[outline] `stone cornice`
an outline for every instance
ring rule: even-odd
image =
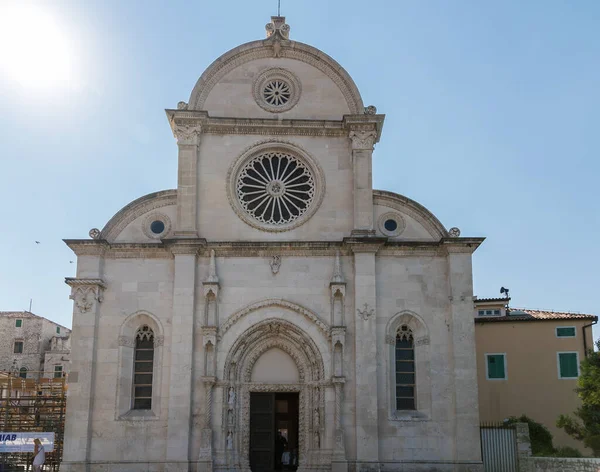
[[[112,259],[140,258],[157,259],[172,259],[174,254],[196,254],[201,257],[210,257],[210,251],[215,250],[222,257],[271,257],[276,254],[285,257],[324,257],[334,257],[339,250],[341,256],[348,256],[360,252],[375,252],[380,256],[405,256],[409,257],[426,256],[445,256],[449,253],[473,253],[485,238],[446,238],[439,241],[395,241],[377,237],[357,238],[348,237],[341,241],[305,241],[235,242],[225,241],[208,243],[202,238],[183,240],[174,239],[156,243],[117,243],[109,244],[104,241],[92,240],[69,240],[68,243],[77,255],[86,255],[93,252],[89,248],[99,243],[102,244],[104,257]]]
[[[90,239],[64,239],[65,244],[78,256],[103,256],[109,247],[109,243],[105,240],[100,239],[96,240]]]
[[[173,132],[176,133],[178,127],[201,129],[202,134],[215,134],[219,135],[236,134],[251,135],[284,136],[347,137],[349,132],[343,121],[329,120],[285,120],[258,118],[253,119],[239,118],[233,118],[209,117],[208,112],[204,111],[176,110],[166,110]],[[372,125],[370,129],[375,129]]]
[[[104,289],[106,286],[103,280],[95,278],[76,278],[68,277],[64,279],[66,284],[73,288],[80,287],[85,287],[96,286]]]
[[[445,249],[448,254],[457,253],[465,253],[472,254],[481,244],[486,238],[459,238],[443,238],[440,242]]]
[[[344,245],[349,246],[353,253],[376,253],[387,243],[387,238],[383,237],[349,237],[344,239]]]

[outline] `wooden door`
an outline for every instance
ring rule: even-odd
[[[251,393],[250,398],[250,465],[252,472],[270,472],[274,470],[274,446],[275,442],[274,431],[275,393]]]

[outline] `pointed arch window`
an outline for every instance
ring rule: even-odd
[[[27,368],[23,367],[21,367],[19,371],[19,377],[25,379],[27,378],[27,374],[28,372]]]
[[[415,387],[416,383],[415,374],[415,363],[414,338],[412,330],[406,325],[401,325],[396,333],[395,348],[395,364],[396,390],[395,394],[396,398],[396,410],[414,410],[416,406],[415,403]]]
[[[135,342],[134,373],[133,390],[133,410],[150,410],[152,407],[152,390],[153,378],[154,356],[154,332],[149,326],[145,325],[136,331]]]

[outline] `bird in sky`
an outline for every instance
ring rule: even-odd
[[[36,244],[40,244],[40,241],[35,241]]]

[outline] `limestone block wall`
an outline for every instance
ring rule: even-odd
[[[159,415],[145,418],[135,416],[124,418],[119,416],[118,383],[121,376],[131,379],[131,372],[121,372],[119,337],[125,323],[133,317],[149,313],[162,325],[165,339],[170,339],[173,283],[173,261],[169,256],[162,259],[106,259],[104,263],[104,279],[106,287],[99,309],[96,362],[96,379],[92,423],[91,460],[99,460],[164,461],[165,453],[167,404],[169,396],[169,353],[155,359],[162,369],[162,380],[157,397]],[[141,318],[138,324],[145,322]]]
[[[435,461],[460,460],[467,462],[480,461],[478,422],[473,419],[474,428],[460,431],[460,443],[470,444],[470,450],[458,458],[456,448],[457,436],[455,422],[458,414],[454,394],[455,388],[454,341],[451,334],[454,323],[450,305],[447,255],[407,256],[382,255],[377,258],[378,308],[377,328],[378,332],[378,366],[380,434],[380,461],[415,460],[431,460]],[[396,331],[401,324],[408,324],[415,336],[416,378],[416,412],[396,412],[395,407],[394,344]],[[477,412],[477,393],[475,379],[469,388],[472,392],[471,404],[476,416]],[[474,342],[471,335],[465,342]],[[465,347],[475,350],[474,345]],[[469,310],[463,316],[469,317]]]

